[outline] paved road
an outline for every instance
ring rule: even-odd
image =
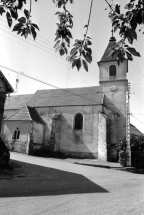
[[[59,160],[33,157],[14,153],[11,158],[25,163],[23,165],[24,171],[20,178],[16,178],[12,180],[0,180],[0,215],[78,215],[144,215],[144,175],[139,175],[122,171],[86,166],[68,163]]]

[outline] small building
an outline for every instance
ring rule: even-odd
[[[43,143],[44,123],[43,121],[35,109],[28,106],[24,106],[13,114],[4,120],[3,127],[3,140],[8,148],[9,150],[24,153],[30,154],[31,152],[31,145],[29,144],[33,144],[33,149],[39,149],[41,148]]]

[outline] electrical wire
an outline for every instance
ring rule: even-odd
[[[95,101],[79,95],[80,94],[76,94],[68,91],[69,90],[63,89],[62,89],[56,86],[41,80],[36,78],[23,73],[24,72],[20,72],[10,68],[3,65],[0,65],[0,67],[1,67],[8,70],[18,74],[26,77],[39,82],[47,85],[52,87],[56,89],[59,89],[60,90],[68,93],[82,98],[90,101],[94,103],[95,104],[99,104],[99,103]]]
[[[135,117],[131,114],[131,116],[141,123],[144,124],[144,122],[141,121]]]
[[[94,74],[92,71],[91,73],[97,76],[98,76],[96,72],[97,71],[99,71],[95,66],[89,65],[89,67],[93,72],[94,70]],[[19,37],[18,36],[6,31],[1,28],[0,27],[1,30],[13,36],[14,36],[19,39],[23,41],[23,42],[27,42],[28,41],[26,41]],[[67,61],[59,56],[47,51],[48,53],[53,55],[61,60],[65,61]],[[37,42],[37,40],[42,41],[37,38],[35,42],[35,43],[40,45],[44,47],[45,48],[47,48],[45,46]],[[6,26],[2,24],[0,24],[9,30],[9,29],[11,29]],[[54,51],[53,46],[49,46],[51,47],[50,51]],[[27,40],[31,40],[33,43],[33,39],[29,38],[27,38]],[[35,45],[28,42],[29,44],[33,45],[34,47]],[[6,21],[0,19],[2,21],[6,23]],[[36,47],[41,49],[41,48],[36,46]],[[46,44],[48,45],[47,42]],[[45,51],[47,50],[43,50]]]

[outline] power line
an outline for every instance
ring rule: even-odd
[[[24,40],[16,35],[13,34],[4,30],[5,29],[0,28],[1,30],[19,39],[23,41],[24,42],[26,42],[34,46],[35,46],[34,44],[30,43],[29,42]],[[89,68],[93,71],[94,71],[94,73],[92,72],[90,73],[95,75],[98,76],[96,72],[95,74],[96,71],[100,72],[99,71],[95,66],[89,65]],[[54,57],[61,59],[59,60],[67,61],[59,56],[47,51],[50,55],[51,54],[55,56]],[[37,42],[37,40],[42,41],[37,38],[35,42],[36,44],[40,44],[38,45],[45,47],[43,48],[47,48],[45,46]],[[54,51],[53,46],[50,45],[44,42],[46,44],[50,46],[51,47],[53,48],[49,50],[51,51]],[[45,51],[47,50],[45,50],[40,47],[36,46],[36,47],[43,50],[44,51]],[[27,38],[27,40],[31,40],[33,43],[33,39],[29,38]],[[10,29],[6,26],[1,24],[3,26],[9,30]],[[2,21],[6,23],[7,22],[0,19]]]
[[[51,53],[46,50],[43,49],[39,47],[34,45],[35,44],[30,43],[27,41],[23,40],[23,39],[16,36],[0,28],[1,30],[17,38],[18,39],[22,40],[22,41],[31,45],[42,50],[43,51],[48,52],[46,53],[54,55],[54,57],[56,57],[60,59],[61,60],[65,61],[65,62],[67,61],[63,59],[58,56],[57,56]],[[97,75],[95,73],[91,72],[90,73],[91,69],[92,71],[94,70],[90,68],[90,69],[89,73],[87,74],[94,75],[97,77]],[[66,63],[59,61],[57,61],[65,65],[68,65]],[[11,38],[7,38],[9,39],[17,43],[19,42],[12,40]],[[50,56],[46,56],[49,57],[55,60],[55,59]],[[24,45],[20,43],[21,45],[26,46]],[[5,37],[5,36],[1,34],[1,35]],[[37,50],[32,49],[35,51]]]
[[[31,76],[27,75],[22,72],[20,72],[10,68],[3,65],[0,65],[0,67],[1,67],[5,69],[9,70],[13,72],[21,75],[31,79],[47,85],[52,87],[56,89],[59,89],[60,90],[76,96],[83,98],[92,102],[95,104],[100,104],[95,101],[79,95],[68,91],[69,90],[63,89],[62,89],[56,86],[43,81]]]
[[[130,114],[131,116],[141,123],[144,124],[144,122],[140,121],[140,120],[133,116],[133,114]]]

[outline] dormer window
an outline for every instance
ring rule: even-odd
[[[109,76],[116,76],[116,66],[115,65],[111,65],[109,68]]]

